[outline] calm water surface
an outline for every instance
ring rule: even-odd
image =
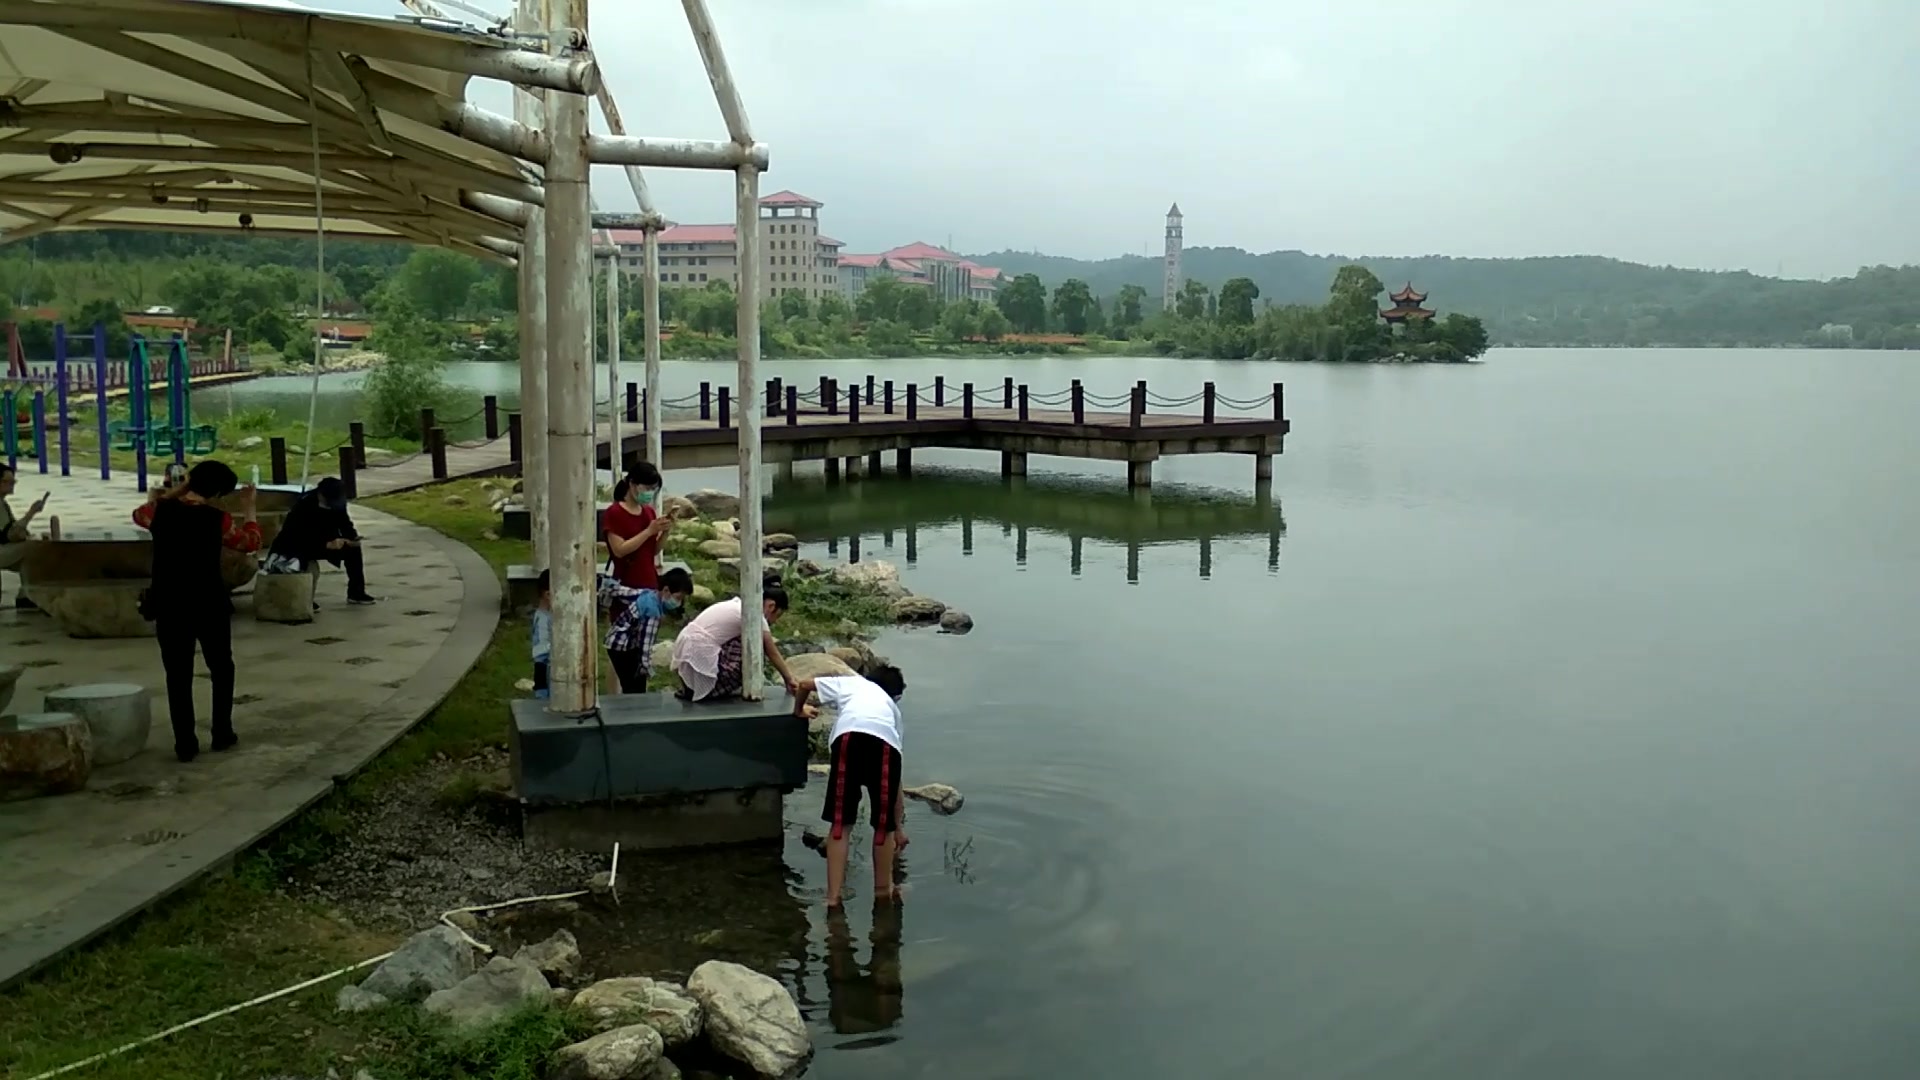
[[[650,864],[663,901],[644,915],[659,957],[699,959],[664,939],[714,926],[781,965],[818,1027],[817,1076],[834,1078],[1251,1075],[1314,1078],[1910,1078],[1920,1074],[1920,663],[1920,424],[1920,357],[1877,353],[1501,350],[1474,367],[1348,367],[1128,360],[773,362],[767,372],[808,384],[823,372],[994,383],[1006,372],[1051,389],[1079,376],[1106,393],[1143,378],[1175,395],[1209,380],[1248,398],[1284,378],[1295,423],[1268,500],[1257,499],[1245,457],[1163,460],[1150,498],[1129,497],[1120,466],[1037,458],[1023,486],[1003,485],[989,453],[920,453],[914,483],[872,482],[825,492],[806,473],[770,498],[768,524],[902,564],[909,587],[968,609],[979,623],[971,637],[889,634],[880,645],[908,671],[908,779],[952,782],[968,799],[954,819],[911,811],[910,896],[897,924],[876,923],[859,900],[843,936],[818,911],[825,864],[797,836],[817,816],[818,788],[793,796],[787,850]],[[729,376],[726,365],[671,364],[669,394]],[[722,471],[669,476],[669,487],[726,486]],[[512,372],[479,368],[462,380],[502,390]]]

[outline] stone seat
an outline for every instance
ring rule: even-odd
[[[146,579],[98,579],[89,581],[54,582],[35,580],[27,582],[27,591],[31,600],[50,616],[60,631],[74,638],[133,638],[154,636],[154,625],[139,614],[139,596],[150,584]]]
[[[511,503],[502,509],[501,536],[508,539],[531,540],[531,523],[530,512],[526,506],[516,503]]]
[[[530,565],[517,564],[507,567],[507,587],[504,594],[505,611],[509,614],[519,614],[532,610],[539,602],[539,571]]]
[[[25,671],[24,665],[16,664],[0,664],[0,713],[4,713],[12,698],[15,690]]]
[[[37,713],[0,716],[0,802],[83,791],[91,773],[92,753],[90,729],[81,718],[65,713]]]
[[[146,747],[151,727],[152,713],[150,694],[144,686],[127,683],[101,683],[67,687],[44,695],[48,712],[70,714],[84,721],[89,731],[92,744],[92,763],[97,766],[117,764],[131,759]]]
[[[295,625],[309,623],[314,620],[314,597],[318,571],[316,567],[313,571],[283,574],[263,574],[256,577],[253,592],[253,603],[255,618],[260,621]]]

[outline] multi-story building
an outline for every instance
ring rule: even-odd
[[[908,284],[930,288],[943,303],[965,298],[991,303],[1004,276],[1001,270],[982,266],[946,249],[920,241],[877,254],[842,254],[837,262],[841,291],[849,303],[860,294],[874,276],[886,274]]]
[[[819,232],[819,212],[824,204],[791,191],[783,191],[761,198],[759,220],[762,289],[767,297],[798,291],[812,301],[841,291],[838,267],[840,242]],[[738,237],[734,224],[672,224],[660,233],[660,281],[668,288],[703,287],[717,280],[739,288]],[[642,230],[612,229],[624,271],[635,274],[643,272]]]

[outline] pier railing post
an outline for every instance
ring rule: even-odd
[[[1018,419],[1023,422],[1029,420],[1029,391],[1026,383],[1018,386]]]
[[[724,429],[731,426],[731,388],[722,384],[718,389],[718,427]]]
[[[910,421],[917,420],[917,384],[908,383],[906,387],[906,400],[905,404],[906,418]]]
[[[963,406],[963,418],[972,420],[974,413],[973,403],[974,399],[974,386],[971,382],[963,384],[962,402]]]
[[[940,375],[936,375],[934,380],[933,393],[933,403],[935,407],[944,407],[944,398],[945,394],[944,381],[944,376]]]
[[[1084,388],[1080,379],[1074,379],[1071,385],[1071,404],[1073,423],[1077,425],[1084,424]]]
[[[435,410],[431,408],[422,408],[419,413],[421,439],[424,446],[428,437],[428,433],[437,426]]]
[[[366,468],[366,445],[365,424],[360,421],[351,421],[349,425],[349,442],[353,452],[353,458],[356,468]]]
[[[338,450],[338,472],[346,496],[349,500],[357,497],[357,471],[351,448],[343,446]]]
[[[778,415],[781,411],[783,395],[782,390],[782,380],[776,377],[767,380],[765,391],[765,408],[767,415]]]
[[[432,473],[435,480],[445,480],[449,477],[446,453],[446,441],[444,429],[436,427],[427,432],[427,441],[432,463]]]
[[[498,399],[496,395],[485,395],[483,399],[484,426],[485,436],[489,441],[499,438],[499,420]]]
[[[1203,423],[1209,425],[1215,423],[1216,403],[1216,386],[1214,382],[1209,381],[1203,384]]]
[[[1142,425],[1142,419],[1146,409],[1146,390],[1144,382],[1136,385],[1132,390],[1129,414],[1129,428],[1138,430]]]
[[[274,436],[269,439],[270,457],[270,475],[272,484],[280,485],[288,483],[287,444],[285,437]]]
[[[1276,381],[1273,385],[1273,418],[1277,421],[1285,420],[1284,395],[1284,384]]]
[[[869,406],[875,404],[875,397],[876,377],[872,374],[865,375],[865,394],[864,403]]]
[[[1014,381],[1012,377],[1008,375],[1003,382],[1003,409],[1011,409],[1014,407]]]
[[[821,410],[830,412],[837,410],[837,404],[834,400],[832,382],[830,376],[822,375],[819,380],[818,400]]]
[[[848,423],[858,423],[861,403],[861,394],[860,387],[856,384],[848,387],[847,401],[848,405]]]
[[[641,391],[637,382],[627,382],[625,388],[625,420],[630,423],[638,423],[640,419],[640,397]]]
[[[711,398],[712,387],[710,382],[701,381],[699,391],[699,413],[701,421],[713,419]]]
[[[798,422],[798,389],[794,386],[785,386],[785,417],[787,426],[795,426]]]
[[[894,410],[894,381],[890,379],[884,382],[884,390],[883,411],[884,415],[892,415]]]
[[[522,449],[522,431],[521,414],[517,411],[507,413],[507,431],[509,446],[509,460],[517,466],[523,462]]]

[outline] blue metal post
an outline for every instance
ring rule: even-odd
[[[143,493],[148,490],[147,473],[147,439],[149,431],[150,403],[148,395],[149,384],[146,343],[143,336],[135,334],[133,340],[127,374],[130,411],[130,426],[136,453],[137,490]]]
[[[34,448],[39,472],[44,475],[50,470],[47,456],[45,402],[45,391],[35,389],[32,400],[32,417]]]
[[[171,343],[168,356],[169,422],[173,432],[174,460],[184,464],[187,431],[190,424],[189,407],[189,381],[186,343],[176,330]]]
[[[0,392],[0,411],[4,411],[4,428],[0,430],[0,441],[4,441],[4,449],[9,467],[17,469],[18,451],[17,412],[18,406],[16,392],[10,388]]]
[[[63,322],[55,324],[55,368],[54,372],[57,431],[60,466],[60,474],[64,477],[70,476],[69,440],[70,426],[68,406],[67,340]]]
[[[108,392],[109,372],[106,351],[106,334],[104,324],[96,323],[94,328],[93,342],[97,428],[99,445],[101,479],[108,480],[111,474],[108,408],[109,402]]]

